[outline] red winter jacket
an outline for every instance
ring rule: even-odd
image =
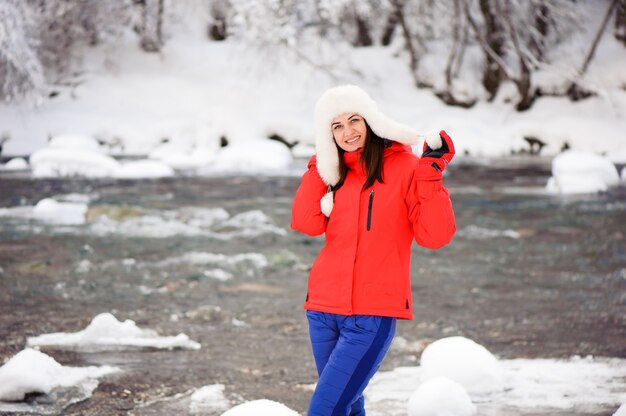
[[[385,149],[383,175],[384,184],[376,181],[370,189],[362,190],[367,176],[360,162],[361,151],[343,154],[349,170],[343,186],[335,192],[333,209],[329,219],[321,212],[320,199],[327,191],[327,186],[319,176],[316,166],[316,156],[312,157],[293,202],[291,228],[313,236],[326,232],[326,244],[317,258],[310,273],[305,309],[345,315],[362,314],[388,316],[406,319],[413,319],[410,277],[411,244],[413,237],[421,246],[436,249],[449,243],[456,229],[449,193],[440,180],[432,181],[417,180],[416,175],[418,159],[409,146],[392,141],[392,146]]]

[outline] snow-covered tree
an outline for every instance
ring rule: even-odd
[[[0,4],[0,97],[9,101],[17,97],[23,96],[29,93],[41,94],[45,83],[44,69],[37,55],[38,40],[34,34],[34,30],[36,26],[36,18],[30,6],[20,0],[2,0]]]

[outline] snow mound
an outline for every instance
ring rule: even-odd
[[[154,330],[138,328],[133,320],[127,320],[122,323],[109,313],[102,313],[95,317],[85,330],[73,333],[52,333],[28,338],[27,345],[32,346],[122,346],[151,347],[162,349],[171,349],[178,348],[195,350],[201,347],[199,343],[191,340],[184,334],[166,337],[160,336]]]
[[[160,161],[145,159],[126,163],[125,162],[115,174],[116,177],[129,179],[144,178],[151,178],[170,177],[175,175],[174,170],[166,164]]]
[[[54,137],[49,141],[47,147],[57,149],[82,150],[89,152],[94,152],[101,153],[102,150],[97,140],[90,136],[73,134],[62,134]]]
[[[70,202],[59,202],[50,198],[46,198],[39,201],[33,208],[33,218],[50,223],[65,225],[77,225],[84,224],[86,220],[85,214],[87,213],[88,208],[87,204]]]
[[[424,372],[425,379],[440,377],[446,377],[460,384],[471,394],[484,394],[503,390],[505,379],[503,370],[495,357],[484,347],[469,339],[462,337],[451,337],[438,340],[426,347],[421,356],[421,366]]]
[[[150,152],[148,158],[158,160],[175,169],[189,169],[198,168],[210,164],[216,157],[215,151],[207,147],[201,147],[193,149],[186,149],[177,143],[172,142],[162,144]]]
[[[552,164],[552,176],[549,180],[547,186],[547,190],[554,193],[567,194],[592,193],[606,191],[609,187],[619,185],[619,175],[617,170],[613,163],[606,158],[593,153],[569,150],[560,154],[553,159]]]
[[[7,171],[16,171],[27,170],[29,169],[29,165],[27,161],[25,159],[21,158],[13,158],[3,165],[0,165],[0,169]]]
[[[221,416],[299,416],[299,414],[280,403],[265,399],[257,400],[246,402],[237,406],[236,406],[222,414]]]
[[[214,170],[229,172],[235,171],[242,172],[275,171],[287,170],[293,159],[291,153],[285,145],[274,141],[266,140],[251,140],[239,143],[234,143],[223,149],[217,156],[215,162],[209,170]]]
[[[408,416],[471,416],[476,414],[476,406],[472,403],[471,399],[462,385],[454,381],[444,377],[437,377],[429,380],[420,385],[416,391],[411,396],[408,402]]]
[[[230,403],[224,395],[224,390],[225,386],[222,384],[216,384],[212,385],[208,385],[200,388],[192,394],[189,409],[190,413],[195,414],[207,414],[218,411],[224,411],[230,407]]]
[[[104,177],[111,177],[120,169],[121,165],[115,159],[96,151],[84,149],[71,149],[50,147],[46,147],[36,151],[31,155],[30,160],[34,177],[71,177],[75,176],[95,178]]]
[[[626,416],[626,403],[625,403],[621,405],[613,415],[614,416]]]
[[[25,395],[29,393],[42,393],[47,394],[57,387],[67,387],[84,383],[90,383],[93,389],[98,385],[93,380],[105,375],[119,371],[117,368],[108,366],[98,367],[93,366],[80,368],[70,367],[64,367],[51,357],[33,349],[27,348],[18,353],[0,368],[0,401],[19,401],[24,400]]]

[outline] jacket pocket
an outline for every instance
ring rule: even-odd
[[[370,231],[371,227],[372,215],[374,196],[374,192],[373,188],[370,192],[368,206],[367,225],[367,231]]]

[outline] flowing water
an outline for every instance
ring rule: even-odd
[[[24,175],[3,173],[0,179],[0,207],[11,207],[13,214],[0,215],[0,359],[4,361],[23,349],[27,338],[45,333],[81,331],[100,312],[112,312],[119,320],[130,319],[165,336],[183,332],[203,346],[200,350],[116,349],[112,350],[41,348],[64,366],[115,365],[123,372],[103,378],[90,399],[82,401],[69,390],[47,398],[51,403],[30,405],[36,413],[79,415],[102,414],[185,414],[192,389],[221,382],[231,402],[265,398],[279,401],[300,412],[305,412],[316,374],[308,343],[307,325],[302,308],[308,270],[324,240],[289,231],[291,201],[300,180],[295,176],[180,177],[158,180],[138,180],[30,179]],[[604,194],[562,197],[547,194],[542,190],[549,176],[549,163],[544,160],[511,158],[499,161],[460,160],[452,166],[445,180],[452,196],[459,231],[450,245],[436,252],[413,246],[412,277],[415,319],[397,325],[404,347],[392,349],[381,369],[416,364],[421,348],[432,340],[458,334],[471,338],[501,358],[554,358],[589,355],[626,358],[626,188],[622,186]],[[88,222],[81,225],[50,224],[19,213],[22,206],[31,206],[46,197],[89,200]],[[201,261],[207,253],[224,254],[257,253],[268,262]],[[229,215],[246,214],[230,224],[214,220],[224,213]],[[609,408],[591,414],[610,414]]]

